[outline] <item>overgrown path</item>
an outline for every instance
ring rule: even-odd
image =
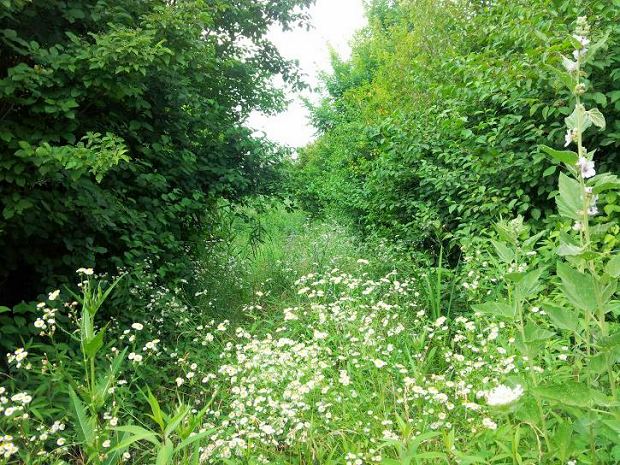
[[[498,327],[458,317],[450,329],[444,317],[433,319],[419,301],[418,277],[409,271],[399,252],[385,246],[363,247],[340,226],[329,223],[309,223],[302,213],[275,209],[256,217],[238,233],[208,249],[229,259],[220,262],[221,268],[206,273],[204,304],[217,314],[235,308],[235,318],[215,319],[201,326],[213,340],[213,369],[208,381],[219,393],[212,415],[216,418],[227,418],[222,426],[214,419],[212,426],[218,429],[202,457],[212,462],[241,455],[251,463],[341,463],[344,457],[347,464],[380,463],[423,449],[430,462],[444,463],[446,440],[454,444],[453,458],[471,434],[484,434],[493,423],[477,402],[471,385],[481,385],[480,379],[498,374],[505,365],[505,354],[498,351],[487,353],[486,362],[479,364],[479,350],[497,336]],[[450,331],[452,340],[469,341],[459,354],[453,353],[446,339]],[[258,227],[262,240],[252,242]],[[454,431],[469,431],[456,439]]]

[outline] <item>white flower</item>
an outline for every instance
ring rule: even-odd
[[[580,43],[582,47],[586,47],[590,44],[590,40],[586,37],[581,35],[576,35],[576,34],[572,36]]]
[[[563,56],[562,58],[563,64],[565,68],[568,72],[572,73],[576,72],[578,68],[578,64],[575,62]]]
[[[387,365],[386,362],[383,361],[379,359],[376,359],[372,361],[377,368],[381,368]]]
[[[570,129],[568,129],[565,135],[565,147],[568,147],[574,140],[576,135],[574,130]]]
[[[586,158],[581,155],[578,160],[576,165],[580,170],[582,177],[585,179],[592,177],[596,174],[594,161]]]
[[[143,324],[136,322],[131,325],[132,328],[138,331],[140,331],[144,328]]]
[[[177,377],[175,381],[178,387],[179,387],[185,382],[183,378]]]
[[[62,446],[64,445],[66,441],[65,438],[58,438],[56,442],[56,443],[58,446]]]
[[[35,328],[41,329],[45,328],[46,324],[45,323],[41,318],[37,318],[37,319],[34,323]]]
[[[50,293],[49,292],[48,299],[51,301],[53,301],[57,299],[60,293],[60,290],[56,290]]]
[[[514,389],[504,385],[500,385],[488,392],[485,397],[489,406],[499,406],[509,404],[515,401],[520,398],[523,394],[523,389],[521,385],[517,385]]]
[[[110,440],[106,440],[102,443],[102,447],[107,448],[109,448],[111,444],[111,441]]]
[[[342,385],[347,386],[350,384],[350,378],[347,373],[346,370],[340,370],[339,375],[339,381]]]
[[[94,274],[94,270],[91,268],[78,268],[80,269],[76,270],[76,273],[81,274],[83,274],[89,276]]]
[[[497,424],[487,417],[485,417],[482,422],[482,425],[487,428],[492,430],[496,430],[497,428]]]

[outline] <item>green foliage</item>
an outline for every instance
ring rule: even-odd
[[[603,133],[588,133],[603,169],[615,170],[620,166],[617,153],[620,142],[620,102],[618,93],[620,50],[619,6],[617,1],[595,0],[576,4],[568,1],[526,0],[489,2],[416,0],[407,2],[370,2],[369,27],[355,39],[351,61],[334,60],[333,74],[325,78],[326,99],[312,112],[321,137],[302,152],[297,172],[297,191],[305,206],[313,211],[330,210],[350,219],[369,234],[377,234],[432,246],[436,236],[455,243],[481,232],[500,217],[522,216],[537,228],[541,220],[554,213],[553,197],[558,163],[576,156],[563,151],[542,152],[538,145],[558,146],[565,130],[556,120],[571,117],[570,97],[575,83],[557,71],[561,52],[568,52],[572,46],[566,19],[586,13],[593,21],[589,74],[583,82],[592,90],[584,98],[589,107],[598,106],[606,115],[608,129]],[[591,109],[583,124],[604,124],[597,109]]]
[[[41,278],[56,280],[79,267],[96,265],[99,271],[137,263],[147,256],[156,259],[161,276],[179,276],[188,265],[181,263],[187,241],[203,226],[204,214],[218,197],[236,198],[265,188],[258,180],[269,181],[280,153],[275,146],[254,138],[242,124],[251,110],[274,111],[282,106],[282,92],[269,83],[272,76],[280,73],[289,84],[300,86],[293,64],[283,59],[264,36],[272,23],[289,27],[305,21],[304,9],[311,0],[289,0],[267,5],[251,1],[131,1],[84,0],[68,2],[5,1],[0,9],[0,247],[3,251],[3,266],[0,272],[0,296],[4,303],[17,303],[23,298],[34,298]]]

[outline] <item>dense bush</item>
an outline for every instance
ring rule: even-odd
[[[98,270],[133,264],[146,256],[158,262],[161,275],[179,272],[169,259],[183,257],[187,240],[201,227],[203,214],[218,196],[235,197],[258,190],[258,180],[267,177],[279,153],[275,147],[253,138],[242,123],[252,109],[273,110],[281,106],[281,92],[271,87],[269,77],[279,73],[292,85],[299,85],[295,70],[264,37],[270,24],[279,23],[285,26],[306,20],[301,8],[311,2],[302,0],[259,3],[252,1],[109,1],[105,0],[49,1],[3,0],[0,4],[0,240],[3,267],[0,271],[0,298],[5,305],[31,295],[42,279],[55,279],[79,267],[97,265]]]
[[[557,145],[563,140],[564,129],[559,122],[572,111],[569,104],[570,91],[554,68],[560,61],[559,52],[571,53],[569,18],[586,13],[593,21],[593,40],[599,49],[591,60],[586,81],[593,90],[584,103],[599,106],[608,118],[608,131],[587,137],[600,147],[597,154],[604,168],[617,169],[620,140],[620,101],[618,64],[620,60],[620,34],[618,1],[592,0],[573,7],[573,2],[528,0],[489,2],[430,2],[425,0],[391,2],[377,1],[369,8],[370,26],[356,37],[350,62],[334,61],[334,72],[325,78],[326,98],[312,113],[321,137],[301,153],[298,174],[300,195],[310,209],[326,207],[351,218],[367,231],[418,242],[437,237],[464,237],[483,230],[498,217],[521,214],[535,222],[552,212],[557,163],[539,151],[538,144]],[[616,207],[609,207],[605,214],[616,214]]]

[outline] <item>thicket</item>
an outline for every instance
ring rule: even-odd
[[[452,244],[486,230],[497,218],[521,215],[536,229],[553,214],[558,163],[540,150],[540,143],[556,147],[564,142],[563,118],[571,114],[571,85],[556,70],[561,62],[560,53],[571,54],[571,20],[581,14],[592,19],[593,43],[598,43],[589,62],[586,83],[592,91],[583,97],[586,105],[599,107],[607,117],[607,131],[587,136],[589,144],[596,145],[602,170],[616,171],[620,165],[618,150],[620,143],[620,3],[616,0],[563,1],[527,0],[489,2],[458,2],[418,0],[398,2],[377,0],[369,7],[369,26],[355,37],[351,61],[333,60],[333,72],[324,78],[325,98],[311,113],[320,138],[301,152],[297,173],[298,189],[307,209],[316,211],[328,209],[358,225],[366,233],[398,238],[417,245],[449,240]],[[601,221],[617,220],[619,208],[611,198],[601,197]]]
[[[254,108],[269,112],[282,105],[282,93],[271,85],[270,77],[279,73],[292,86],[301,86],[293,64],[283,59],[264,35],[275,22],[287,27],[305,21],[303,8],[310,0],[286,0],[277,2],[231,1],[96,0],[56,1],[1,0],[0,7],[0,248],[2,255],[0,298],[5,305],[36,296],[43,282],[57,282],[80,267],[96,265],[99,272],[133,266],[146,258],[154,262],[161,277],[180,277],[189,267],[183,262],[191,236],[204,227],[204,217],[219,197],[235,198],[269,188],[281,150],[255,137],[241,123]]]

